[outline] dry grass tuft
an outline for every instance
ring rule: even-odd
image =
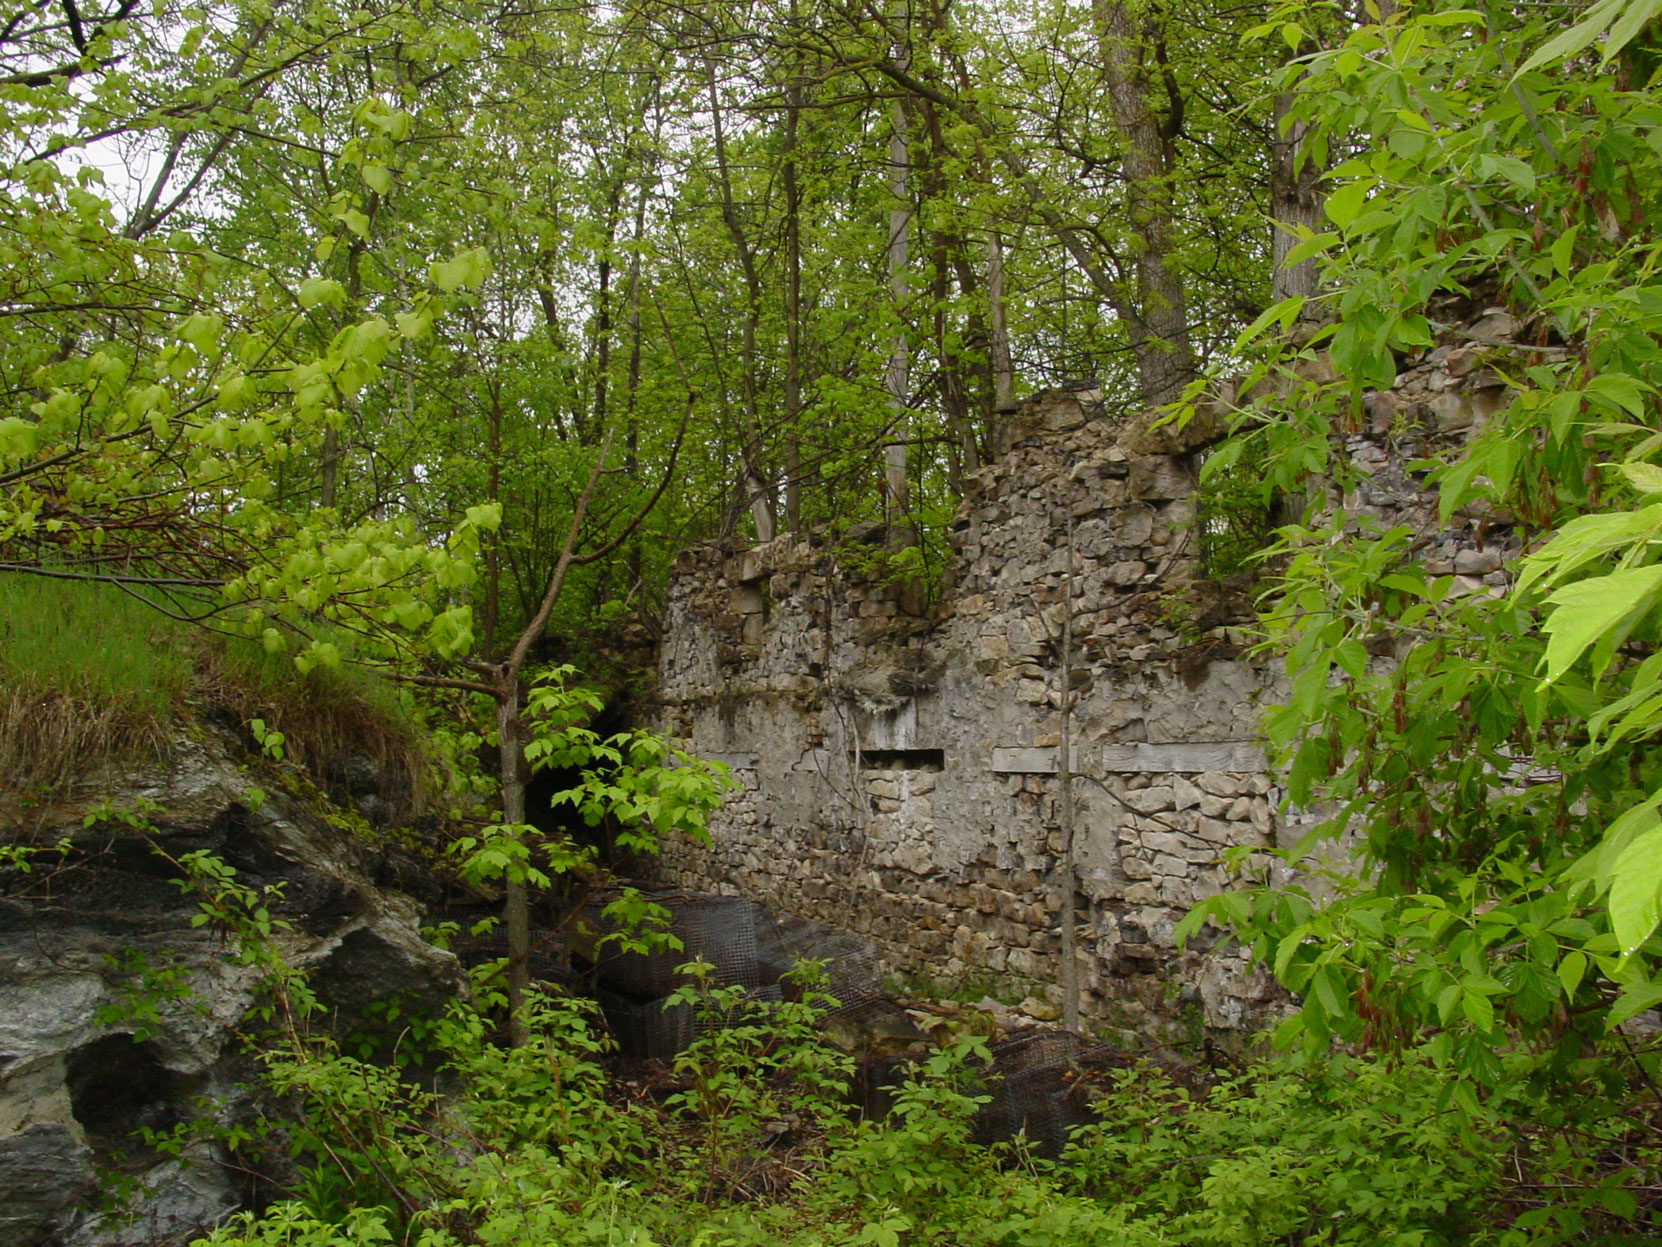
[[[285,758],[303,767],[320,787],[345,805],[372,794],[379,802],[378,822],[402,821],[425,810],[432,767],[414,711],[388,682],[367,671],[347,665],[315,668],[303,676],[284,655],[268,655],[258,645],[232,643],[221,648],[207,697],[229,710],[241,724],[261,718],[269,731],[282,732]]]
[[[161,758],[191,702],[225,708],[242,726],[257,718],[284,735],[285,758],[305,768],[318,786],[349,806],[373,795],[375,823],[394,822],[422,812],[431,772],[416,714],[389,683],[358,667],[318,668],[303,676],[286,656],[268,654],[255,642],[211,636],[163,616],[111,585],[0,573],[0,836],[29,832],[69,814],[78,781]]]
[[[165,747],[171,721],[189,693],[192,676],[192,647],[184,629],[110,585],[61,581],[12,574],[0,576],[0,796],[25,825],[42,821],[69,797],[77,781],[118,765],[158,756]]]

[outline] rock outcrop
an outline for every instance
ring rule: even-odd
[[[328,1015],[316,1020],[350,1031],[364,1025],[363,1006],[396,995],[411,1004],[439,1006],[463,986],[456,960],[421,940],[414,901],[374,884],[375,852],[325,801],[307,794],[303,782],[251,775],[232,736],[195,723],[161,764],[83,782],[78,810],[65,810],[61,827],[31,837],[39,845],[67,844],[0,868],[0,1247],[183,1243],[241,1205],[246,1192],[219,1145],[200,1141],[175,1157],[154,1146],[154,1136],[205,1113],[224,1124],[257,1111],[243,1087],[254,1078],[243,1017],[262,992],[262,971],[239,953],[238,935],[205,914],[216,884],[181,869],[190,854],[205,853],[235,869],[234,884],[252,890],[276,924],[266,946],[296,968],[306,968]],[[95,797],[110,815],[74,818]],[[142,830],[115,815],[137,813]]]

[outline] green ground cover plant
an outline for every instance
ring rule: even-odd
[[[265,901],[206,853],[173,863],[236,957],[263,970],[269,996],[242,1025],[263,1073],[259,1116],[188,1124],[145,1143],[181,1155],[206,1138],[232,1166],[260,1177],[258,1202],[201,1241],[209,1247],[312,1247],[579,1244],[597,1247],[818,1247],[1052,1247],[1276,1247],[1318,1243],[1443,1247],[1637,1243],[1662,1232],[1658,1099],[1641,1065],[1593,1052],[1567,1072],[1547,1053],[1513,1052],[1493,1088],[1481,1088],[1427,1050],[1273,1058],[1231,1069],[1168,1070],[1145,1063],[1086,1083],[1098,1114],[1056,1163],[1035,1157],[1022,1139],[986,1148],[972,1143],[972,1119],[988,1095],[986,1038],[962,1033],[895,1073],[894,1109],[886,1120],[861,1120],[848,1105],[852,1062],[823,1039],[823,970],[805,963],[783,1001],[758,1000],[712,981],[710,966],[692,962],[671,1005],[693,1009],[696,1038],[671,1064],[619,1065],[593,1002],[542,986],[529,991],[519,1020],[528,1040],[510,1043],[501,963],[479,966],[470,992],[437,1016],[411,1016],[398,1043],[371,1061],[321,1026],[304,979],[271,954]]]
[[[267,1052],[265,1073],[279,1106],[259,1147],[286,1150],[294,1175],[279,1199],[226,1225],[205,1241],[216,1247],[405,1243],[441,1247],[464,1244],[852,1245],[1273,1247],[1284,1244],[1496,1245],[1633,1242],[1655,1231],[1656,1146],[1632,1146],[1654,1108],[1603,1091],[1596,1106],[1535,1084],[1525,1059],[1506,1088],[1468,1112],[1450,1092],[1455,1076],[1422,1055],[1394,1061],[1348,1056],[1297,1068],[1284,1058],[1215,1076],[1173,1076],[1149,1065],[1119,1072],[1097,1089],[1100,1124],[1085,1128],[1059,1163],[1034,1158],[1020,1141],[988,1148],[970,1143],[986,1041],[969,1036],[947,1044],[901,1075],[890,1119],[858,1122],[846,1106],[849,1059],[824,1044],[815,1025],[826,1001],[809,986],[800,1002],[764,1003],[710,984],[707,967],[693,965],[679,1001],[697,1007],[704,1031],[666,1074],[615,1076],[607,1054],[611,1043],[587,1001],[535,991],[525,1047],[497,1043],[500,998],[489,989],[419,1029],[392,1064],[368,1064],[316,1043]]]

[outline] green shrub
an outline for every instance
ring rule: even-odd
[[[698,1247],[1280,1247],[1299,1244],[1485,1247],[1638,1241],[1654,1229],[1641,1206],[1657,1154],[1634,1144],[1646,1131],[1632,1101],[1555,1106],[1531,1091],[1524,1073],[1473,1116],[1450,1093],[1453,1078],[1423,1062],[1341,1057],[1317,1069],[1272,1063],[1196,1092],[1147,1067],[1122,1073],[1101,1099],[1102,1122],[1083,1131],[1060,1165],[1033,1159],[1019,1142],[986,1149],[969,1142],[979,1039],[935,1052],[903,1077],[890,1120],[851,1123],[829,1099],[846,1070],[813,1034],[814,1006],[769,1005],[695,978],[683,994],[709,1025],[677,1063],[674,1086],[612,1079],[586,1004],[548,995],[534,1001],[531,1044],[514,1050],[495,1043],[488,996],[412,1033],[411,1044],[440,1055],[442,1095],[397,1072],[316,1049],[271,1059],[271,1080],[294,1115],[285,1128],[303,1168],[291,1202],[232,1223],[207,1240],[215,1247],[508,1244]]]
[[[432,768],[421,719],[412,695],[369,668],[345,661],[335,665],[319,664],[302,673],[287,653],[270,653],[256,641],[237,637],[215,637],[203,667],[210,698],[230,710],[242,724],[260,720],[262,733],[280,733],[284,757],[306,769],[324,788],[338,792],[352,784],[353,759],[369,758],[379,779],[379,795],[403,816],[418,812],[426,805]],[[351,646],[339,639],[336,648],[350,658]]]

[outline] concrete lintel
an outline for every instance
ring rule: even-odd
[[[733,770],[756,770],[758,763],[758,755],[754,753],[709,751],[699,755],[707,760],[721,762]]]
[[[1058,772],[1057,750],[1053,748],[1015,747],[995,747],[992,752],[991,770],[998,773],[1054,774]]]
[[[1141,743],[1102,746],[1095,760],[1101,773],[1177,773],[1222,772],[1254,773],[1265,771],[1267,763],[1262,747],[1253,742],[1236,741],[1232,742],[1203,742]]]

